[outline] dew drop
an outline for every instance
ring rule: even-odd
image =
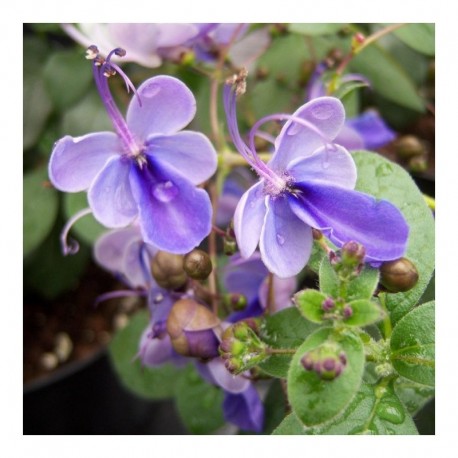
[[[400,424],[404,421],[405,417],[404,411],[402,407],[399,403],[391,401],[386,401],[379,404],[376,411],[377,415],[382,419],[394,424]]]
[[[283,235],[279,233],[277,233],[276,236],[277,241],[280,246],[284,245],[285,241],[285,239]]]
[[[325,104],[321,103],[316,106],[312,109],[312,115],[316,118],[320,120],[326,120],[330,118],[332,116],[333,112],[333,108],[331,104]]]
[[[297,134],[303,126],[301,124],[297,123],[292,123],[292,124],[288,129],[286,134],[292,136]]]
[[[175,198],[178,194],[178,188],[169,180],[153,186],[153,194],[155,198],[162,202],[169,202]]]
[[[141,96],[143,96],[147,98],[151,98],[157,95],[161,90],[161,86],[155,83],[152,83],[142,89],[141,94]]]
[[[388,176],[392,174],[393,172],[393,167],[388,163],[383,163],[376,167],[376,176],[381,177]]]

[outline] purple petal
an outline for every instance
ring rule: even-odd
[[[209,34],[216,45],[227,45],[232,39],[232,43],[233,42],[241,38],[249,28],[249,24],[235,23],[219,23]]]
[[[348,119],[347,121],[338,135],[335,140],[337,144],[342,146],[351,151],[359,150],[360,149],[364,149],[364,142],[362,138],[358,132],[348,124]]]
[[[269,199],[267,206],[267,212],[260,239],[260,249],[263,261],[270,272],[281,278],[291,277],[299,273],[310,257],[313,241],[311,228],[296,217],[289,207],[287,199],[283,197],[278,197],[275,199]]]
[[[257,59],[268,47],[271,41],[271,37],[268,28],[264,27],[256,30],[250,33],[231,46],[228,55],[233,64],[238,67],[246,67]]]
[[[275,275],[273,277],[273,302],[272,306],[273,312],[277,312],[291,306],[292,302],[291,298],[296,290],[297,282],[295,277],[284,278],[280,278]],[[259,289],[259,300],[264,310],[266,310],[268,305],[269,283],[268,277],[264,279]]]
[[[263,182],[260,181],[244,193],[237,206],[234,216],[234,230],[236,237],[238,246],[243,257],[247,258],[251,256],[255,250],[258,244],[266,211],[266,206],[265,202],[266,198],[263,192]]]
[[[101,172],[97,175],[88,192],[88,201],[95,218],[104,225],[111,228],[128,226],[138,214],[137,205],[133,197],[129,181],[129,176],[132,165],[130,161],[120,156],[110,159]]]
[[[242,294],[247,298],[247,302],[249,303],[258,296],[258,290],[264,279],[268,275],[268,271],[263,263],[259,252],[255,252],[250,258],[245,259],[237,255],[234,255],[223,269],[223,283],[229,292]]]
[[[304,158],[300,158],[296,159],[289,164],[287,171],[293,177],[296,182],[318,181],[336,185],[351,189],[354,189],[357,178],[357,170],[353,159],[346,149],[338,145],[334,145],[325,148],[321,148],[312,155]]]
[[[192,92],[188,89],[186,85],[176,78],[162,75],[151,78],[145,81],[138,89],[138,94],[141,100],[141,107],[136,96],[131,101],[128,108],[126,119],[130,130],[136,136],[138,141],[144,143],[148,137],[154,134],[172,134],[177,132],[186,126],[194,117],[196,110],[196,102]]]
[[[198,245],[209,233],[211,229],[211,217],[212,211],[211,204],[208,194],[203,190],[197,188],[180,174],[164,164],[155,161],[153,157],[147,155],[147,162],[142,168],[134,167],[130,179],[133,194],[138,204],[140,216],[140,224],[144,240],[165,251],[181,254],[189,252]]]
[[[207,368],[211,377],[215,382],[215,384],[227,391],[235,394],[243,392],[247,389],[251,382],[246,378],[241,375],[232,375],[226,368],[222,359],[220,358],[215,358],[207,363]]]
[[[275,142],[275,152],[270,162],[271,168],[275,169],[284,170],[291,161],[297,158],[312,155],[316,149],[323,146],[327,142],[334,140],[344,124],[345,116],[344,107],[339,99],[331,97],[321,97],[310,101],[298,109],[293,116],[300,117],[315,127],[322,135],[313,130],[293,121],[289,121],[285,124]]]
[[[251,383],[246,390],[239,394],[225,393],[225,398],[223,404],[224,418],[229,422],[234,424],[244,431],[254,431],[258,433],[262,431],[264,420],[264,407],[257,391]]]
[[[162,338],[151,338],[151,328],[149,325],[141,337],[139,355],[143,364],[150,367],[158,366],[167,362],[172,358],[173,349],[170,338],[167,334]]]
[[[327,95],[326,94],[326,89],[324,84],[321,78],[326,70],[328,69],[328,65],[324,62],[317,65],[309,80],[306,90],[306,99],[310,100]]]
[[[199,28],[195,24],[187,23],[160,23],[155,25],[159,28],[158,47],[169,47],[181,45],[187,41],[197,36],[199,32]]]
[[[148,297],[148,307],[150,312],[151,318],[151,326],[160,325],[158,326],[163,326],[168,318],[168,317],[173,306],[177,299],[172,296],[169,291],[166,290],[159,287],[152,287],[149,292]]]
[[[188,179],[192,183],[196,185],[208,180],[215,173],[217,166],[217,157],[216,152],[208,138],[201,133],[189,131],[184,131],[173,135],[165,136],[158,136],[150,137],[147,142],[147,153],[154,157],[158,161],[172,167]]]
[[[395,132],[388,127],[378,113],[372,110],[370,110],[357,117],[347,121],[347,124],[357,132],[361,136],[364,143],[364,147],[368,149],[378,148],[394,140],[396,136]]]
[[[248,305],[243,310],[234,312],[229,315],[226,319],[227,322],[234,323],[243,320],[247,318],[251,318],[256,317],[262,315],[265,311],[258,298],[256,298],[249,302]]]
[[[296,183],[295,187],[302,191],[302,195],[289,197],[289,204],[294,213],[307,224],[322,231],[334,243],[339,247],[349,241],[355,241],[364,245],[366,252],[366,261],[386,261],[396,259],[403,255],[406,248],[409,228],[402,214],[394,205],[384,200],[377,201],[374,197],[363,193],[318,182],[302,183]]]
[[[56,188],[68,192],[76,192],[87,190],[96,176],[111,157],[116,156],[122,152],[122,147],[116,134],[109,132],[101,132],[74,138],[69,136],[65,136],[56,143],[52,152],[49,164],[49,176],[51,181]]]

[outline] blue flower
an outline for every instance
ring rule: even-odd
[[[366,252],[366,261],[376,263],[400,258],[406,250],[409,228],[401,212],[386,200],[377,201],[374,197],[354,190],[357,176],[356,166],[351,156],[345,148],[333,143],[345,122],[345,112],[342,104],[337,98],[321,97],[313,100],[300,107],[293,115],[280,114],[265,117],[257,122],[251,130],[248,145],[241,138],[238,130],[236,114],[236,96],[244,91],[245,82],[242,74],[230,80],[224,91],[224,102],[229,131],[236,147],[259,176],[260,180],[243,195],[237,207],[234,218],[234,229],[241,255],[248,259],[259,245],[262,259],[269,271],[282,278],[294,276],[304,267],[310,256],[313,242],[312,228],[320,230],[335,244],[340,247],[351,239],[365,246]],[[254,138],[261,124],[271,120],[287,120],[275,141],[275,152],[267,165],[262,162],[256,152],[254,145]]]
[[[182,82],[170,76],[158,76],[148,79],[140,86],[128,108],[126,120],[120,114],[111,95],[107,78],[115,72],[121,73],[127,85],[135,89],[119,67],[110,61],[112,54],[124,55],[123,50],[115,49],[105,59],[100,56],[94,46],[88,50],[89,57],[93,59],[94,77],[103,102],[117,132],[98,132],[75,138],[67,136],[55,143],[49,165],[49,176],[55,187],[66,192],[88,191],[88,201],[95,218],[102,224],[110,228],[124,227],[131,224],[137,217],[144,241],[162,250],[174,253],[186,253],[199,244],[211,230],[211,204],[208,194],[195,186],[211,177],[216,169],[216,152],[207,137],[198,132],[181,131],[194,117],[196,104],[193,94]]]

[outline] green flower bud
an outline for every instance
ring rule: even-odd
[[[183,255],[174,254],[163,251],[158,251],[152,262],[152,274],[158,285],[164,288],[173,290],[181,287],[187,282],[187,275],[183,268]]]
[[[223,240],[223,248],[224,254],[228,256],[232,256],[237,250],[237,244],[234,238],[230,237],[224,237]]]
[[[183,266],[184,270],[190,278],[198,280],[206,280],[212,271],[212,263],[209,255],[205,252],[198,249],[196,249],[185,255],[183,262]]]
[[[239,311],[245,309],[245,308],[247,304],[247,300],[245,296],[241,294],[235,293],[231,293],[233,294],[225,294],[222,298],[224,305],[232,310],[236,310]]]
[[[301,362],[305,370],[315,372],[322,380],[331,381],[341,375],[347,364],[347,358],[345,353],[337,343],[331,342],[326,342],[309,351],[302,357]]]
[[[419,276],[416,268],[414,264],[406,258],[400,258],[400,259],[383,263],[380,269],[380,282],[388,291],[394,293],[407,291],[413,288],[418,281]]]

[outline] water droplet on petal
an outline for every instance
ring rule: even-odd
[[[173,181],[168,180],[153,186],[153,194],[155,198],[162,202],[169,202],[174,199],[177,195],[179,191],[177,187],[171,182]]]
[[[332,116],[334,109],[333,111],[333,106],[330,104],[325,103],[321,103],[312,108],[312,115],[316,118],[320,120],[324,120],[328,119]]]
[[[301,125],[301,124],[293,122],[287,131],[287,135],[288,135],[292,136],[297,134],[300,130],[300,129],[305,127]]]
[[[161,86],[155,83],[152,83],[147,86],[143,88],[141,92],[141,96],[143,96],[147,98],[151,98],[157,95],[161,90]]]
[[[278,233],[276,235],[277,241],[280,246],[284,245],[285,241],[285,240],[284,236]]]
[[[401,424],[405,418],[405,414],[403,408],[399,403],[392,401],[382,401],[378,406],[376,412],[378,416],[382,419],[394,424]]]

